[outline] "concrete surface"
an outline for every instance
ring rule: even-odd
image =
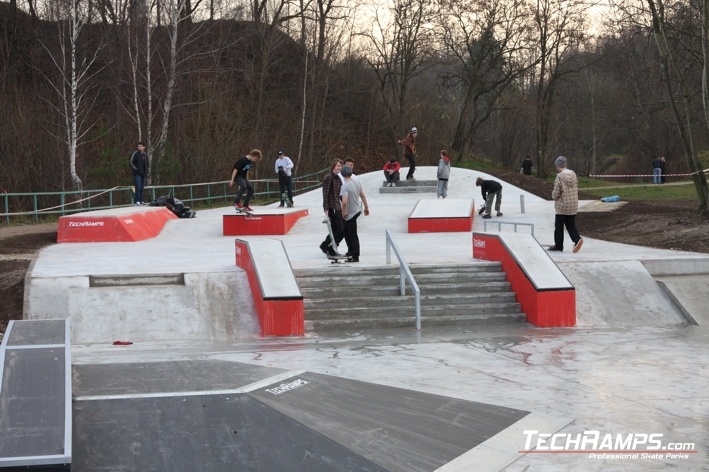
[[[661,457],[593,459],[587,454],[526,454],[504,470],[509,471],[704,471],[709,460],[709,369],[709,327],[690,325],[652,277],[662,272],[681,272],[683,266],[699,272],[709,264],[709,255],[686,252],[650,249],[586,238],[582,251],[549,254],[577,289],[579,327],[562,329],[540,329],[525,325],[485,326],[468,329],[405,329],[362,333],[355,331],[277,339],[242,336],[234,341],[221,333],[209,339],[184,338],[168,333],[168,341],[148,341],[141,328],[155,334],[160,328],[159,319],[145,325],[145,308],[165,303],[153,288],[111,300],[122,307],[110,307],[106,296],[98,307],[69,302],[83,298],[88,304],[88,275],[185,273],[185,291],[189,274],[202,274],[201,290],[195,292],[202,315],[212,309],[206,303],[211,277],[224,278],[218,286],[230,292],[234,323],[249,326],[249,302],[242,272],[234,266],[234,238],[221,236],[221,215],[233,212],[232,207],[199,212],[197,219],[170,221],[156,239],[132,243],[100,243],[57,245],[43,250],[27,275],[28,317],[82,316],[84,339],[103,337],[101,342],[76,341],[71,350],[74,366],[207,360],[233,362],[291,371],[301,370],[522,410],[546,417],[576,418],[560,432],[575,435],[589,430],[611,435],[662,434],[663,443],[689,443],[694,450],[675,458],[663,450]],[[417,199],[435,199],[435,195],[379,194],[380,172],[358,176],[370,203],[371,216],[359,218],[362,266],[384,265],[385,256],[384,228],[391,230],[408,263],[473,263],[471,233],[407,234],[407,217]],[[297,197],[297,204],[311,210],[282,240],[294,269],[330,267],[318,246],[326,234],[319,190]],[[503,183],[502,220],[534,223],[536,239],[545,246],[553,244],[553,204]],[[474,179],[490,175],[453,167],[449,184],[449,198],[480,198]],[[147,340],[130,346],[112,346],[108,326],[126,326],[120,316],[132,317],[133,334]],[[416,178],[434,178],[436,167],[421,167]],[[191,319],[188,305],[171,314],[176,319]],[[520,439],[503,440],[496,459]],[[525,194],[526,214],[519,213],[519,198]],[[474,231],[482,231],[482,222],[476,218]],[[163,323],[163,332],[175,329]]]
[[[656,279],[658,283],[682,314],[691,322],[700,326],[709,326],[709,275],[692,275],[688,276],[670,276],[660,277]]]

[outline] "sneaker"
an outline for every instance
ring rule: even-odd
[[[237,208],[242,209],[244,208],[242,204],[240,203],[236,203],[233,205]]]
[[[560,249],[555,246],[557,245],[553,245],[547,249],[549,250],[547,251],[554,251],[563,252],[563,249]]]
[[[575,244],[573,248],[573,253],[577,253],[581,248],[583,244],[583,239],[579,239]]]
[[[285,205],[286,204],[282,203],[277,207],[282,208],[286,207],[285,206]]]
[[[253,212],[254,211],[251,207],[247,206],[244,206],[243,209],[247,211]]]
[[[498,211],[496,216],[498,217],[502,217],[503,215],[503,213]]]
[[[141,203],[139,202],[135,202],[135,204],[133,205],[137,206],[141,206]]]
[[[357,257],[353,257],[345,260],[347,261],[345,262],[352,263],[357,263],[359,262],[359,258]]]
[[[396,183],[393,183],[392,181],[391,186],[392,187],[396,187]]]
[[[486,214],[481,217],[484,219],[490,219],[491,217],[491,215],[490,214]]]
[[[321,243],[319,247],[324,254],[328,254],[328,249],[329,247],[327,243],[323,242],[324,243]]]
[[[414,181],[416,180],[415,177],[411,176],[413,177],[408,177],[407,180]]]
[[[327,254],[330,256],[338,256],[340,255],[337,251],[332,248],[332,246],[328,246],[327,249]]]

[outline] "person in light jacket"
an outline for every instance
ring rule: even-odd
[[[437,191],[437,198],[446,198],[447,192],[448,181],[450,174],[450,160],[448,154],[446,150],[442,150],[440,153],[441,158],[440,158],[437,171],[438,184]]]
[[[554,186],[552,193],[552,198],[555,202],[555,219],[554,244],[548,249],[551,251],[563,251],[564,245],[564,226],[574,244],[573,249],[574,254],[582,248],[583,240],[580,236],[575,223],[575,219],[578,209],[578,180],[576,174],[567,167],[567,159],[563,156],[559,156],[555,162],[558,173],[555,179]]]

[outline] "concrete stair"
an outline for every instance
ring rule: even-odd
[[[380,193],[394,193],[392,194],[401,193],[436,193],[438,182],[437,180],[432,180],[428,181],[422,180],[409,181],[405,180],[401,180],[397,182],[395,187],[386,187],[387,182],[384,180],[382,187],[378,188]]]
[[[362,267],[340,264],[324,269],[306,269],[294,271],[300,290],[304,297],[306,330],[313,331],[410,327],[415,325],[415,298],[407,282],[406,295],[399,295],[399,266]],[[466,326],[477,323],[519,322],[526,319],[499,263],[491,262],[481,262],[472,264],[448,265],[425,265],[411,266],[411,270],[421,291],[421,310],[422,326]]]

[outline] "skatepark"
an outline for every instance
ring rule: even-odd
[[[372,214],[359,217],[360,263],[331,264],[318,247],[327,234],[320,190],[296,196],[294,210],[308,210],[283,235],[224,235],[226,217],[236,219],[232,206],[198,212],[196,219],[168,219],[155,237],[129,242],[68,242],[45,248],[30,266],[26,281],[24,320],[68,319],[66,351],[70,350],[73,427],[72,470],[176,470],[666,470],[704,470],[709,450],[707,372],[709,329],[709,255],[653,249],[584,238],[582,251],[545,253],[575,292],[575,327],[538,327],[515,316],[491,322],[491,314],[472,321],[423,314],[420,331],[415,329],[412,304],[406,307],[408,319],[395,327],[387,322],[395,308],[375,293],[382,276],[399,280],[396,256],[387,267],[387,231],[414,274],[437,271],[456,282],[465,268],[487,267],[487,262],[475,258],[471,231],[411,232],[411,216],[441,214],[451,217],[481,205],[475,179],[489,175],[453,167],[446,200],[425,192],[382,192],[381,172],[359,175]],[[298,280],[316,273],[325,281],[331,302],[306,302],[304,336],[263,336],[249,275],[235,264],[235,238],[253,246],[267,238],[284,249],[261,274],[280,287],[288,265]],[[685,457],[593,459],[587,454],[528,450],[524,430],[543,433],[662,434],[664,442],[694,444]],[[503,216],[484,221],[473,213],[472,234],[511,233],[529,234],[544,249],[553,243],[554,204],[503,182]],[[364,311],[371,324],[328,329],[308,317],[318,303],[334,313],[353,291],[372,300]],[[435,180],[435,167],[420,167],[415,175],[419,181]],[[276,204],[254,208],[256,216],[280,213]],[[602,211],[594,201],[581,201],[580,210]],[[372,286],[349,283],[358,276],[372,279]],[[316,290],[301,286],[305,294]]]

